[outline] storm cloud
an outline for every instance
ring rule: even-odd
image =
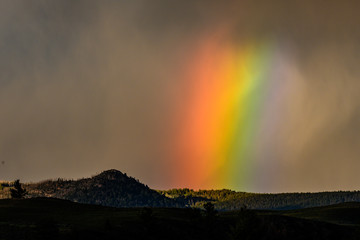
[[[166,127],[169,123],[169,112],[173,111],[171,102],[172,92],[168,89],[180,89],[182,80],[179,75],[189,52],[205,31],[210,32],[218,26],[227,26],[233,39],[268,39],[286,45],[291,53],[291,63],[298,75],[291,102],[286,102],[286,97],[281,95],[283,116],[279,120],[284,125],[273,139],[262,139],[262,144],[272,151],[272,155],[258,156],[265,162],[259,167],[264,173],[271,171],[271,166],[266,165],[266,158],[273,158],[277,164],[273,179],[264,179],[259,176],[257,185],[247,190],[268,192],[295,191],[354,190],[359,188],[360,150],[360,67],[360,52],[359,3],[355,1],[240,1],[152,1],[140,0],[132,1],[38,0],[29,2],[24,0],[3,0],[0,4],[0,160],[6,162],[0,165],[0,179],[30,181],[61,177],[70,178],[85,177],[110,168],[116,168],[138,178],[153,188],[181,187],[169,185],[167,168],[173,161],[164,157],[163,150],[171,137]]]

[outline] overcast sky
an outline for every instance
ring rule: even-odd
[[[206,33],[226,25],[234,38],[271,39],[281,45],[286,45],[291,54],[291,66],[296,69],[298,75],[296,95],[287,107],[287,118],[278,134],[272,139],[264,139],[263,144],[272,149],[273,156],[259,156],[259,178],[249,191],[273,192],[292,191],[355,190],[360,189],[360,28],[359,1],[201,1],[135,0],[130,1],[52,0],[1,0],[0,5],[0,179],[9,180],[35,181],[58,177],[71,178],[87,177],[111,168],[115,168],[139,179],[153,188],[160,189],[178,187],[171,184],[171,172],[167,171],[173,160],[166,158],[162,150],[171,137],[167,131],[172,109],[170,89],[181,86],[181,69],[195,43]],[[275,168],[266,164],[267,157],[277,164]],[[272,172],[271,179],[262,178],[266,172]]]

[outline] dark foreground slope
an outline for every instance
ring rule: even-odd
[[[168,198],[151,189],[134,178],[128,176],[117,170],[108,170],[90,178],[85,178],[78,180],[65,180],[61,179],[44,181],[39,183],[25,185],[30,197],[50,197],[69,200],[82,203],[104,205],[102,206],[121,207],[137,207],[141,206],[164,207],[171,207],[175,206],[174,200]]]
[[[341,225],[356,226],[360,226],[360,202],[348,202],[334,205],[318,207],[303,209],[283,211],[279,212],[284,215],[294,217],[307,219],[333,223]]]
[[[350,239],[357,239],[357,226],[346,226],[286,216],[281,216],[282,212],[257,212],[249,210],[229,212],[225,212],[216,216],[196,209],[162,208],[114,208],[75,203],[69,201],[56,199],[38,198],[34,199],[12,200],[8,199],[0,200],[0,239],[115,239],[225,239]],[[347,205],[348,209],[353,207]]]

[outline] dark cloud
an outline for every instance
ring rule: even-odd
[[[360,137],[356,133],[359,129],[359,90],[360,30],[357,26],[359,3],[355,1],[255,1],[102,1],[62,1],[42,0],[32,1],[8,0],[0,2],[0,159],[6,162],[0,170],[1,178],[8,179],[38,180],[55,177],[83,177],[108,168],[117,168],[137,177],[154,187],[168,187],[164,165],[171,164],[171,160],[162,159],[162,148],[167,140],[166,125],[168,121],[167,116],[172,106],[168,101],[169,88],[179,87],[179,72],[193,43],[198,41],[203,32],[209,32],[221,25],[228,26],[232,37],[240,41],[250,39],[269,39],[290,46],[299,75],[297,96],[288,108],[288,114],[283,130],[271,144],[280,172],[272,187],[265,189],[257,188],[252,190],[274,191],[352,189],[358,188],[359,150]]]

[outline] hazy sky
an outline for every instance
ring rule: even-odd
[[[283,63],[285,71],[291,71],[291,92],[279,93],[279,104],[283,107],[280,114],[275,106],[267,110],[274,112],[281,127],[266,135],[261,141],[256,162],[258,170],[253,185],[241,190],[267,192],[343,190],[360,190],[360,35],[360,1],[201,1],[137,0],[125,1],[57,0],[1,0],[0,8],[0,179],[9,180],[35,181],[58,177],[71,178],[87,177],[111,168],[115,168],[139,179],[151,187],[160,189],[179,187],[170,180],[172,160],[163,151],[172,138],[168,130],[172,120],[174,89],[182,95],[182,71],[195,47],[200,45],[206,35],[224,27],[233,39],[270,40],[285,50],[288,57]],[[283,87],[287,81],[277,83]],[[287,101],[286,94],[292,97]]]

